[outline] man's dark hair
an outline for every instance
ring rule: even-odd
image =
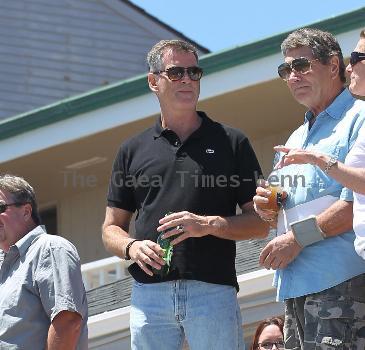
[[[169,49],[182,52],[193,53],[198,63],[198,57],[197,50],[195,46],[185,41],[176,39],[174,40],[162,40],[157,43],[152,47],[147,56],[147,63],[149,67],[149,72],[155,72],[160,71],[164,69],[162,59],[165,52]]]
[[[312,51],[313,57],[318,60],[323,64],[327,64],[332,56],[338,56],[340,65],[339,68],[339,75],[342,82],[346,83],[345,70],[345,65],[342,52],[339,44],[335,37],[331,33],[317,29],[311,28],[301,28],[293,32],[285,39],[281,45],[282,54],[286,55],[287,51],[290,50],[302,47],[309,47]]]

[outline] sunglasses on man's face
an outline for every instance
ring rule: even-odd
[[[4,201],[0,201],[0,214],[5,212],[6,211],[8,207],[13,206],[20,206],[26,204],[26,203],[15,202],[13,203],[5,203]]]
[[[165,70],[154,72],[152,73],[157,74],[166,73],[167,77],[172,81],[176,81],[180,80],[184,77],[185,73],[186,72],[189,77],[192,81],[199,81],[201,78],[203,74],[203,69],[197,66],[193,66],[185,68],[185,67],[174,66]]]
[[[350,65],[353,66],[359,62],[365,60],[365,53],[355,51],[351,53],[350,60]]]
[[[312,68],[312,62],[319,60],[317,59],[309,60],[308,58],[304,57],[299,57],[301,58],[296,58],[291,61],[291,63],[282,63],[282,64],[278,66],[278,73],[281,78],[286,81],[289,80],[290,74],[291,76],[292,71],[295,71],[296,73],[305,74],[309,72]]]

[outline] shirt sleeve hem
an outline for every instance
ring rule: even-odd
[[[67,311],[74,312],[80,315],[83,320],[84,318],[82,312],[73,304],[66,304],[68,305],[63,305],[56,308],[52,310],[51,317],[50,316],[51,322],[52,322],[55,317],[61,312],[63,311]]]

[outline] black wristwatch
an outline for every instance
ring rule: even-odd
[[[135,243],[137,241],[142,241],[138,239],[135,239],[131,241],[127,244],[125,251],[125,258],[123,259],[127,260],[131,260],[131,258],[129,254],[129,251],[130,249],[134,242]]]

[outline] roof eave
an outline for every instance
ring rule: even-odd
[[[77,115],[101,108],[102,107],[127,100],[148,93],[149,91],[146,81],[146,75],[144,74],[109,86],[93,90],[84,94],[75,96],[47,106],[10,118],[4,120],[0,122],[0,141],[59,121],[71,118]],[[280,45],[283,40],[291,31],[288,31],[265,39],[203,56],[200,62],[206,74],[210,74],[277,53],[280,51]],[[307,27],[314,27],[337,34],[343,33],[363,26],[363,19],[365,16],[365,7],[364,7],[349,13],[314,23]]]

